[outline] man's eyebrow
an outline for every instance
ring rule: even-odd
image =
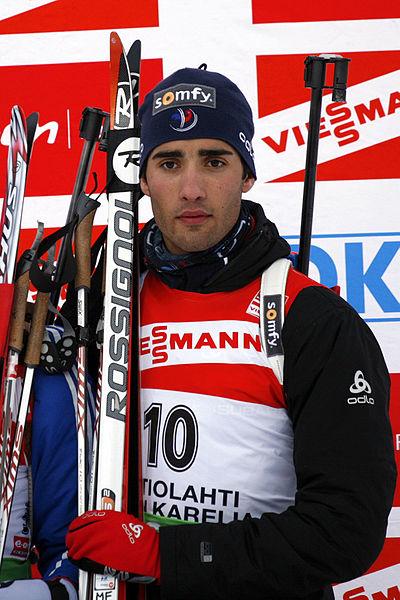
[[[223,148],[214,148],[212,149],[200,149],[199,151],[199,155],[202,156],[217,156],[230,155],[234,155],[234,152],[230,150]]]
[[[155,153],[151,158],[153,160],[163,158],[181,158],[183,157],[183,153],[181,151],[177,150],[172,150],[170,151],[160,151]]]
[[[222,148],[215,148],[209,149],[206,148],[198,150],[198,156],[216,157],[220,156],[229,155],[233,156],[234,152],[228,149]],[[177,150],[170,150],[168,151],[159,151],[152,155],[151,159],[153,160],[169,158],[184,158],[184,152]]]

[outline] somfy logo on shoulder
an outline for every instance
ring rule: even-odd
[[[281,337],[282,324],[281,315],[281,295],[269,295],[263,297],[263,309],[264,317],[263,322],[264,332],[264,336],[266,344],[266,352],[268,357],[271,357],[283,354],[283,349]]]
[[[155,115],[164,110],[171,108],[182,106],[206,106],[204,107],[215,109],[216,105],[216,89],[208,86],[193,84],[187,84],[183,83],[154,93],[153,100],[153,107],[152,114]]]
[[[365,391],[365,394],[358,396],[351,397],[347,399],[348,404],[374,404],[374,400],[372,397],[368,397],[369,394],[371,394],[371,387],[364,377],[364,376],[361,370],[357,370],[354,377],[354,383],[349,387],[350,391],[354,394],[361,394]]]
[[[198,121],[198,116],[193,110],[189,109],[183,109],[179,108],[171,115],[169,123],[171,128],[176,131],[181,132],[188,131],[195,127]]]

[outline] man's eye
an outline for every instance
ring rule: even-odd
[[[161,165],[162,168],[166,170],[171,170],[177,167],[176,162],[171,160],[170,160],[163,162]]]
[[[222,160],[218,159],[214,158],[216,159],[210,159],[209,161],[209,165],[214,168],[218,168],[223,166],[225,164]]]

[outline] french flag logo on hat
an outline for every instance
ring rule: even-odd
[[[198,121],[198,116],[192,109],[186,108],[187,109],[177,108],[172,114],[169,121],[170,127],[174,130],[178,132],[182,132],[187,131],[194,128]]]

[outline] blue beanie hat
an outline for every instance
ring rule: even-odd
[[[254,127],[251,109],[244,95],[235,84],[223,75],[198,68],[185,68],[175,72],[163,80],[148,93],[139,111],[139,117],[142,125],[141,136],[141,152],[140,167],[143,168],[149,155],[154,148],[164,143],[176,140],[198,139],[202,138],[219,139],[228,143],[236,150],[249,168],[252,174],[256,177],[253,149],[251,143],[254,133]]]

